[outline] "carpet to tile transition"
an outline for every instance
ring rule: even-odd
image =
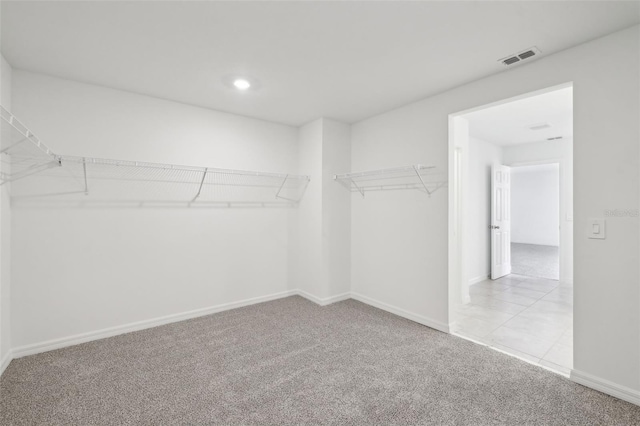
[[[640,408],[574,383],[559,375],[457,337],[445,334],[352,300],[321,307],[296,296],[14,360],[0,379],[0,425],[206,424],[281,425],[320,424],[358,425],[433,424],[487,425],[492,424],[524,425],[640,425]]]

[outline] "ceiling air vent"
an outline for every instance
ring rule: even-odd
[[[533,50],[529,50],[527,51],[522,53],[517,56],[522,60],[523,60],[535,55],[536,54]]]
[[[549,128],[552,126],[548,123],[539,123],[537,124],[533,124],[529,126],[527,126],[527,128],[534,131]]]
[[[499,59],[499,62],[502,62],[503,65],[508,66],[536,56],[540,55],[540,51],[536,46],[526,49],[518,53]]]

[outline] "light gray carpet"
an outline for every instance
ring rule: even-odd
[[[559,247],[517,243],[511,243],[511,253],[512,273],[520,275],[557,280],[559,279]]]
[[[0,379],[0,424],[94,425],[111,424],[165,424],[284,425],[315,424],[357,425],[432,424],[481,425],[497,424],[520,425],[640,425],[640,408],[576,384],[560,376],[463,339],[430,329],[352,300],[321,307],[296,296],[15,360]]]

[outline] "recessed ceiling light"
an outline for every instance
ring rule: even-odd
[[[222,83],[227,87],[235,91],[246,92],[255,92],[260,90],[262,86],[259,80],[253,77],[243,73],[239,72],[240,73],[228,74],[222,77]]]
[[[242,78],[238,78],[233,81],[233,83],[234,87],[240,90],[246,90],[250,88],[251,87],[251,83],[247,80]]]

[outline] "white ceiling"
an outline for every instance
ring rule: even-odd
[[[546,55],[639,23],[639,2],[610,1],[416,2],[200,2],[180,1],[2,2],[2,52],[13,67],[293,125],[300,125],[322,116],[351,123],[504,69],[496,60],[535,45]],[[261,89],[240,94],[223,83],[224,78],[241,74],[260,81]]]
[[[544,141],[550,138],[560,136],[569,139],[573,137],[573,91],[571,87],[514,101],[483,109],[464,115],[469,122],[469,132],[471,136],[490,142],[496,145],[503,146]],[[533,131],[530,127],[546,123],[549,127]]]

